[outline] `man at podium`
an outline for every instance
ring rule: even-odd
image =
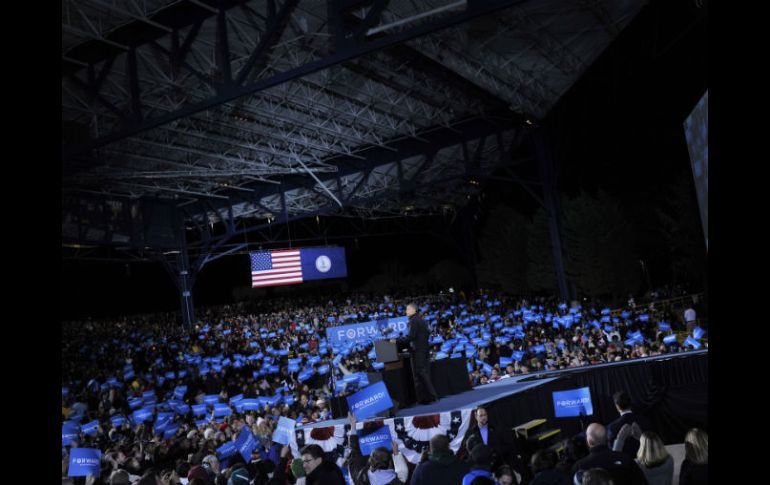
[[[406,306],[406,313],[409,318],[409,332],[407,336],[399,339],[399,345],[411,344],[414,371],[415,395],[422,404],[427,404],[438,400],[438,396],[432,384],[430,375],[429,342],[430,331],[426,322],[422,319],[418,313],[416,304],[411,303]]]

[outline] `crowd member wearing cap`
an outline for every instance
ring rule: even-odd
[[[492,472],[493,451],[489,446],[482,444],[477,444],[471,451],[471,471],[466,474],[463,478],[462,485],[468,485],[477,477],[485,477],[494,480],[494,476]]]
[[[345,480],[339,467],[334,463],[325,459],[323,449],[318,445],[312,444],[304,447],[301,451],[302,464],[306,474],[306,485],[345,485]]]
[[[427,454],[427,460],[421,463],[415,470],[411,481],[411,485],[432,485],[445,484],[445,485],[462,483],[464,477],[470,470],[469,465],[455,457],[449,446],[449,440],[447,436],[442,434],[437,434],[432,437],[430,441],[430,450]]]
[[[539,450],[533,454],[531,461],[531,466],[534,477],[529,485],[570,485],[571,482],[568,476],[556,469],[556,460],[553,452],[546,450]]]
[[[392,445],[393,453],[384,447],[377,447],[371,453],[368,459],[362,454],[356,429],[357,420],[353,413],[349,413],[348,417],[350,422],[349,441],[350,453],[346,462],[354,485],[403,485],[408,480],[408,470],[405,460],[398,450],[398,444],[394,441]]]

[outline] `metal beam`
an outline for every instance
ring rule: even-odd
[[[162,115],[146,119],[141,123],[135,123],[119,131],[78,146],[71,146],[64,149],[65,157],[77,155],[136,134],[141,132],[225,103],[244,96],[256,93],[269,88],[376,51],[399,44],[407,40],[445,29],[480,16],[491,13],[518,3],[524,0],[478,0],[468,4],[464,11],[390,35],[343,49],[322,58],[247,85],[234,87],[209,98]]]

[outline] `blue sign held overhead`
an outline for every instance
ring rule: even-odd
[[[296,422],[288,418],[281,416],[279,419],[277,426],[272,436],[272,441],[285,445],[289,444],[294,433]]]
[[[361,430],[358,431],[360,449],[363,456],[367,456],[371,454],[373,450],[379,447],[384,447],[392,451],[392,439],[389,427],[385,425],[381,427],[365,433]]]
[[[100,477],[100,466],[101,452],[99,449],[87,448],[73,448],[70,452],[70,458],[68,472],[68,477],[78,477],[91,475],[95,477]]]
[[[248,426],[244,426],[235,442],[235,447],[241,455],[246,463],[250,463],[253,450],[257,447],[257,441]]]
[[[357,419],[363,419],[375,415],[392,407],[393,403],[390,397],[384,382],[381,381],[365,388],[347,397],[349,410],[355,415]]]

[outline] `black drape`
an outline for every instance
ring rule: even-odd
[[[630,361],[611,366],[591,367],[564,374],[557,379],[542,386],[502,399],[491,404],[488,411],[491,424],[499,429],[510,429],[533,419],[543,418],[549,420],[542,428],[561,428],[561,438],[567,438],[583,430],[579,418],[554,418],[552,392],[589,386],[593,404],[593,415],[583,418],[583,427],[595,421],[606,425],[618,417],[612,398],[615,391],[624,390],[629,394],[633,404],[633,410],[648,417],[652,421],[654,428],[666,444],[682,443],[686,433],[692,426],[708,430],[708,353],[650,361]]]

